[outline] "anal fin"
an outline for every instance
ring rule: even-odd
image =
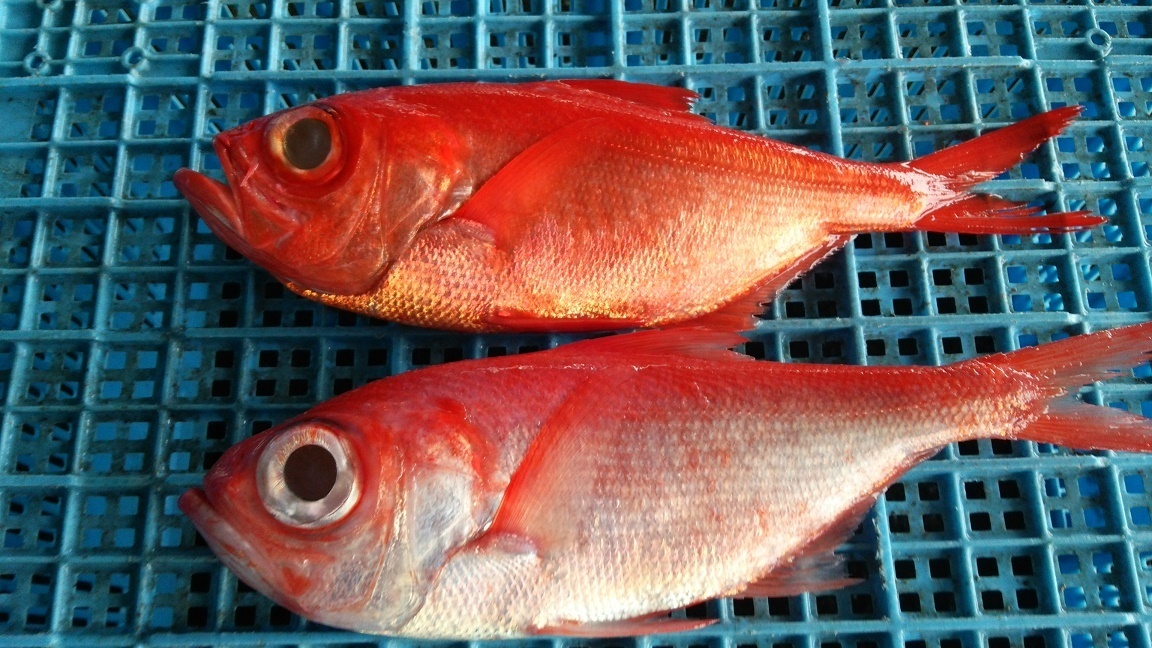
[[[715,624],[718,619],[676,619],[667,617],[665,612],[658,615],[648,615],[632,619],[595,623],[564,622],[539,628],[535,632],[535,634],[557,636],[587,638],[618,638],[644,635],[686,632],[706,627]]]
[[[755,328],[757,320],[756,315],[764,310],[763,305],[771,302],[790,284],[833,253],[846,245],[854,237],[851,235],[834,235],[827,238],[822,244],[808,252],[746,293],[735,298],[716,311],[676,325],[681,326],[701,327],[719,331],[743,331]]]
[[[845,510],[797,553],[734,595],[738,597],[782,597],[793,596],[808,592],[830,591],[858,584],[860,579],[847,577],[842,558],[834,553],[837,548],[850,538],[871,510],[878,495],[873,494],[864,497]]]
[[[546,318],[530,312],[514,310],[502,310],[486,318],[487,324],[502,330],[521,332],[567,333],[601,332],[644,327],[647,323],[638,319],[602,317],[586,317]]]
[[[736,346],[747,342],[746,338],[734,332],[686,326],[678,326],[665,329],[646,330],[579,341],[567,344],[555,352],[570,353],[581,358],[600,353],[616,353],[632,355],[673,356],[708,359],[718,361],[741,362],[752,361],[751,357],[731,350]]]
[[[775,569],[765,577],[748,585],[733,597],[777,598],[794,596],[808,592],[820,592],[834,590],[859,584],[861,579],[847,577],[844,572],[843,559],[832,552],[818,556],[807,556],[784,567]]]

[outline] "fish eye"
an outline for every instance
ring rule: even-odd
[[[300,528],[316,528],[337,522],[349,513],[358,499],[359,489],[353,452],[339,436],[321,423],[306,423],[286,430],[274,438],[263,450],[258,463],[258,489],[265,508],[273,517],[286,524]]]
[[[323,121],[313,118],[305,118],[297,121],[287,128],[283,138],[284,155],[286,160],[294,167],[304,170],[311,170],[321,165],[329,156],[332,146],[331,134],[327,124]]]
[[[286,488],[303,501],[313,502],[321,500],[330,493],[336,482],[338,470],[335,459],[329,451],[321,446],[310,444],[295,449],[288,455],[283,468],[283,477]]]
[[[282,113],[270,122],[265,133],[265,144],[274,162],[274,168],[287,180],[323,181],[339,170],[342,164],[343,142],[335,116],[316,105],[307,105]]]

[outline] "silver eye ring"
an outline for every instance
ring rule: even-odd
[[[347,515],[359,499],[359,479],[353,451],[343,439],[322,423],[314,421],[300,424],[275,436],[263,450],[258,462],[258,490],[266,510],[282,523],[298,528],[318,528],[338,521]]]

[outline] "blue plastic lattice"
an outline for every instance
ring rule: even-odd
[[[333,93],[398,83],[607,76],[690,87],[703,95],[698,110],[718,122],[852,158],[894,161],[929,152],[1047,108],[1079,102],[1087,115],[1031,160],[992,183],[996,191],[1063,210],[1087,208],[1109,217],[1109,224],[1074,236],[984,237],[931,233],[866,235],[783,293],[746,347],[755,356],[799,362],[935,364],[1147,319],[1152,311],[1152,176],[1152,9],[1147,1],[749,0],[207,0],[0,0],[0,455],[0,645],[20,646],[402,645],[310,625],[257,595],[219,565],[174,504],[230,444],[332,395],[379,377],[438,362],[536,350],[565,341],[551,336],[461,336],[374,322],[298,299],[214,238],[180,200],[169,178],[180,165],[220,171],[208,143],[214,134],[269,111]],[[1041,444],[980,441],[952,446],[890,489],[878,505],[874,521],[845,546],[851,572],[867,580],[845,591],[787,599],[715,601],[678,613],[719,618],[721,623],[693,635],[612,642],[618,645],[741,648],[1152,648],[1152,457],[1073,453]],[[1152,415],[1148,367],[1134,376],[1087,392],[1089,400]],[[574,646],[576,641],[536,641],[524,645]]]

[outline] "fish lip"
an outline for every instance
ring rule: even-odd
[[[259,555],[251,543],[215,509],[206,491],[200,488],[190,488],[181,495],[177,503],[178,507],[191,521],[220,560],[229,568],[255,589],[271,597],[276,598],[277,591],[269,581],[264,578],[261,566],[252,561],[250,557]]]
[[[177,189],[188,201],[213,232],[228,245],[239,250],[246,249],[243,224],[239,212],[237,200],[230,186],[191,169],[181,168],[174,174],[173,181]]]

